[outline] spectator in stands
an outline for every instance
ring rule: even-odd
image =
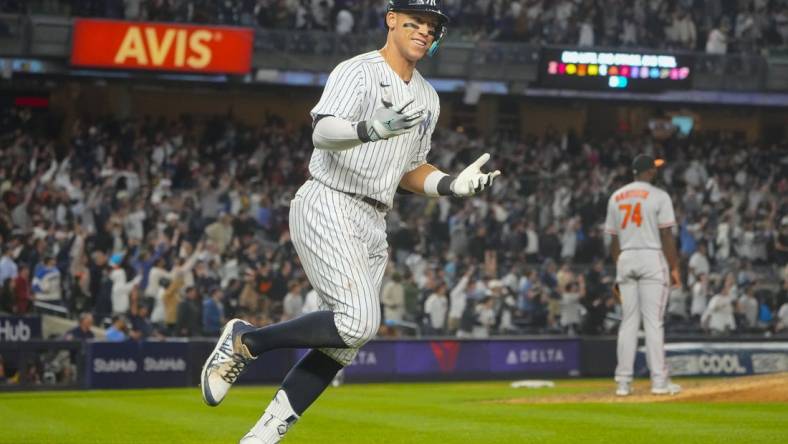
[[[61,280],[61,274],[56,265],[54,254],[47,253],[44,257],[42,262],[36,265],[32,282],[32,287],[34,296],[34,300],[59,305],[63,303],[62,297]]]
[[[150,270],[148,274],[147,283],[144,287],[144,295],[147,300],[152,302],[155,304],[161,293],[162,289],[162,282],[171,282],[173,278],[173,273],[165,268],[166,266],[166,258],[161,256],[155,260],[154,265]]]
[[[354,19],[353,15],[350,10],[346,7],[341,7],[337,13],[335,23],[335,32],[339,35],[344,35],[348,34],[352,32],[354,28]]]
[[[176,336],[188,337],[195,336],[202,331],[202,318],[198,292],[195,287],[188,287],[185,291],[185,298],[177,305],[177,317],[175,329]]]
[[[147,340],[152,337],[159,338],[164,337],[156,329],[150,320],[150,311],[147,304],[135,304],[131,310],[131,314],[129,318],[130,324],[130,330],[129,337],[137,341],[142,341]]]
[[[515,324],[515,318],[517,315],[517,301],[513,291],[499,280],[493,280],[489,285],[494,297],[496,298],[496,302],[498,316],[497,329],[498,334],[505,335],[514,334],[518,332],[518,328]],[[496,285],[492,284],[496,281]]]
[[[494,302],[492,296],[485,296],[475,305],[475,323],[472,332],[472,337],[477,338],[485,338],[489,337],[496,322],[496,314],[494,308]]]
[[[224,295],[221,289],[217,287],[209,291],[209,297],[204,298],[202,306],[202,331],[204,336],[213,337],[218,336],[226,320],[224,313],[224,306],[223,301]]]
[[[788,332],[788,299],[783,298],[783,302],[778,311],[777,318],[775,325],[775,333],[783,333]]]
[[[729,26],[726,21],[722,21],[709,32],[705,48],[706,53],[722,55],[726,54],[728,49],[728,38]]]
[[[435,291],[426,299],[424,306],[424,312],[427,318],[426,330],[427,334],[434,335],[441,335],[445,333],[446,322],[449,306],[448,298],[446,292],[446,284],[441,282],[436,285]]]
[[[704,241],[701,241],[698,246],[697,250],[690,256],[688,267],[689,268],[688,273],[687,286],[692,287],[698,279],[701,274],[706,274],[707,276],[710,272],[710,264],[708,259],[706,246]]]
[[[225,254],[233,239],[233,235],[232,216],[224,211],[221,211],[217,221],[207,226],[205,230],[205,236],[217,250],[219,254]]]
[[[110,342],[122,342],[128,339],[126,319],[120,315],[115,315],[112,319],[112,323],[110,327],[106,330],[106,340]]]
[[[11,286],[11,290],[13,295],[13,308],[12,312],[15,314],[22,315],[30,313],[33,307],[33,297],[31,292],[30,275],[29,268],[26,264],[22,264],[18,269],[18,273]]]
[[[736,316],[737,324],[743,329],[752,330],[758,327],[759,303],[755,296],[755,285],[749,285],[742,296],[741,295],[736,303]]]
[[[781,219],[778,231],[774,234],[774,246],[776,263],[780,266],[785,266],[788,262],[788,215],[784,215]]]
[[[472,278],[476,270],[475,266],[470,265],[451,291],[450,294],[450,302],[448,316],[448,333],[454,335],[459,330],[463,314],[468,306],[468,293],[473,291],[475,282]]]
[[[573,335],[578,332],[585,310],[582,305],[581,301],[586,295],[585,277],[581,274],[576,278],[565,284],[561,293],[560,327],[567,333]]]
[[[708,274],[700,274],[691,288],[691,296],[690,315],[693,320],[698,321],[706,310],[709,291],[709,279]]]
[[[606,301],[610,296],[611,289],[614,278],[605,270],[604,261],[600,260],[595,260],[591,268],[586,274],[585,281],[586,295],[581,301],[587,314],[585,318],[583,331],[587,334],[598,334],[602,332],[604,319],[607,313],[607,306]]]
[[[77,340],[82,341],[92,339],[94,339],[95,336],[92,330],[94,321],[92,313],[84,312],[80,314],[78,325],[64,334],[64,339],[69,340]]]
[[[112,309],[112,313],[116,315],[121,314],[125,314],[129,311],[130,303],[130,296],[132,289],[136,287],[141,280],[142,276],[140,275],[135,276],[132,280],[128,281],[125,268],[123,267],[124,253],[114,253],[109,262],[111,269],[109,278],[112,283],[111,297]]]
[[[719,335],[726,334],[734,330],[736,326],[734,315],[734,305],[736,301],[736,297],[734,292],[735,282],[733,275],[729,273],[725,277],[721,291],[711,298],[706,309],[701,317],[701,325],[713,335]]]
[[[405,289],[402,283],[401,275],[397,272],[393,272],[390,279],[383,287],[381,294],[381,303],[383,306],[383,315],[385,321],[398,323],[404,321],[405,311]]]
[[[304,303],[304,298],[302,294],[302,287],[300,282],[296,280],[291,280],[288,287],[288,292],[283,300],[283,308],[282,321],[296,318],[301,316]],[[380,303],[384,303],[382,299]]]
[[[685,321],[689,319],[687,302],[688,302],[687,292],[683,286],[679,287],[675,287],[671,288],[668,296],[667,309],[667,319],[674,322],[679,321]]]
[[[0,287],[2,287],[9,281],[11,281],[17,277],[18,272],[18,268],[16,263],[12,257],[11,247],[10,242],[2,251],[0,254]],[[1,244],[0,248],[2,248]]]

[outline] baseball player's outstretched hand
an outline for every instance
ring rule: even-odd
[[[494,179],[502,173],[498,170],[488,173],[482,173],[480,169],[490,158],[489,153],[485,153],[461,172],[451,184],[451,189],[455,196],[471,196],[476,194],[491,186]]]
[[[366,128],[368,132],[369,140],[373,142],[383,139],[388,139],[411,131],[418,127],[425,118],[423,105],[414,105],[415,99],[413,98],[406,99],[401,102],[396,104],[392,104],[388,95],[384,94],[382,100],[382,106],[374,111],[371,119],[366,122]]]

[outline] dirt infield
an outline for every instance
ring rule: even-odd
[[[614,386],[612,382],[605,384],[594,384],[591,391],[579,394],[533,397],[505,400],[499,402],[516,404],[553,403],[635,403],[658,402],[739,402],[744,403],[753,402],[764,403],[762,402],[781,403],[788,402],[788,373],[781,374],[708,380],[700,379],[688,379],[680,381],[683,389],[680,394],[669,396],[655,396],[650,394],[648,381],[637,382],[634,386],[635,390],[633,395],[625,397],[618,397],[614,395]]]

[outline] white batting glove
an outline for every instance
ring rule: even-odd
[[[392,104],[390,95],[385,90],[381,101],[383,106],[375,110],[371,119],[359,124],[359,135],[361,140],[365,142],[370,141],[372,142],[384,139],[388,139],[414,130],[425,118],[424,109],[424,105],[417,105],[405,110],[416,100],[413,98],[408,98],[397,104]]]
[[[454,195],[464,197],[474,195],[491,186],[494,179],[502,173],[498,170],[488,173],[482,173],[480,169],[490,158],[489,153],[485,153],[460,173],[451,184],[451,190]]]

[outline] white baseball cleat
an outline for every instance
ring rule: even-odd
[[[677,394],[681,392],[681,386],[672,382],[668,382],[662,385],[652,386],[651,393],[655,395],[673,395]]]
[[[250,362],[256,358],[252,356],[248,349],[241,341],[241,334],[255,330],[254,326],[245,321],[238,319],[233,319],[226,324],[213,351],[206,360],[201,373],[201,389],[204,402],[210,406],[216,406],[221,403],[232,385]]]
[[[622,381],[623,382],[618,382],[616,392],[615,391],[616,396],[620,396],[622,397],[631,395],[633,392],[633,390],[630,382],[626,382]]]
[[[276,444],[281,441],[292,426],[298,421],[299,417],[295,412],[291,406],[285,390],[280,389],[266,409],[262,416],[251,430],[241,439],[239,444]]]

